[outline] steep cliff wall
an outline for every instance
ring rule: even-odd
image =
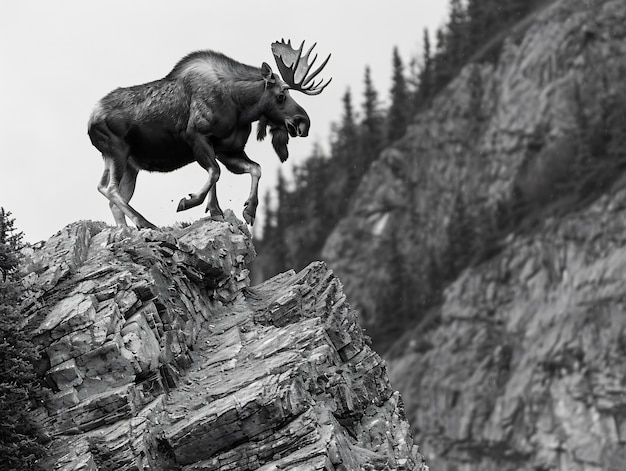
[[[623,187],[601,198],[588,208],[547,222],[534,235],[512,236],[501,254],[480,266],[467,270],[446,290],[439,327],[426,331],[417,328],[406,338],[399,356],[391,362],[391,378],[405,399],[407,414],[427,458],[438,470],[617,470],[626,469],[626,350],[626,191]]]
[[[369,347],[344,296],[340,282],[323,263],[314,263],[299,273],[287,272],[250,289],[246,266],[255,254],[246,228],[229,213],[228,222],[200,221],[180,230],[121,230],[90,222],[74,223],[28,254],[24,270],[28,296],[23,305],[25,327],[32,330],[43,354],[39,370],[51,392],[38,414],[53,443],[43,467],[58,470],[293,470],[427,469],[412,440],[400,397],[389,384],[384,363]]]
[[[398,303],[431,304],[433,299],[441,300],[421,323],[409,330],[391,352],[391,377],[405,398],[407,415],[428,462],[437,470],[626,470],[624,337],[626,330],[624,311],[626,244],[626,182],[621,176],[626,155],[625,77],[626,67],[626,3],[621,0],[565,0],[554,2],[505,43],[497,63],[469,65],[415,122],[404,139],[385,151],[362,183],[352,212],[326,243],[325,258],[344,283],[345,290],[367,324],[374,326],[404,321],[394,317]],[[465,258],[442,284],[446,291],[439,295],[429,282],[442,266]]]
[[[525,28],[506,40],[497,62],[470,64],[411,125],[405,137],[384,151],[360,184],[351,212],[325,242],[324,257],[343,280],[347,293],[368,326],[393,322],[389,307],[400,296],[414,296],[413,303],[429,303],[437,287],[430,286],[434,277],[452,278],[449,266],[461,268],[472,260],[461,260],[469,250],[479,253],[492,250],[491,239],[499,237],[525,217],[564,202],[567,195],[584,198],[618,173],[615,167],[624,164],[616,154],[617,142],[625,143],[622,111],[626,105],[626,85],[623,79],[626,71],[626,5],[620,0],[560,0],[537,13]],[[408,285],[404,292],[398,291],[400,282]]]

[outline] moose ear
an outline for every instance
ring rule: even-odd
[[[265,81],[266,87],[267,88],[269,84],[274,84],[275,82],[272,69],[271,69],[270,65],[265,62],[262,63],[261,69],[264,81]]]

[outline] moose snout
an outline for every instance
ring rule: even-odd
[[[306,119],[301,120],[298,124],[298,135],[302,137],[304,137],[308,136],[308,134],[310,126],[310,122],[307,117]]]
[[[286,120],[286,126],[289,133],[292,137],[304,137],[308,136],[310,125],[310,121],[307,115],[296,115],[290,119]]]

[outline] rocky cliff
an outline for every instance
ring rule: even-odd
[[[503,43],[497,62],[472,63],[437,97],[428,109],[416,116],[405,137],[384,151],[365,176],[357,191],[350,214],[341,221],[326,243],[323,257],[341,277],[352,302],[368,325],[376,325],[395,293],[389,289],[400,269],[422,287],[420,291],[428,290],[429,271],[425,265],[442,265],[449,252],[460,252],[490,236],[493,231],[509,224],[505,219],[514,211],[527,214],[559,203],[560,196],[578,191],[591,192],[595,182],[603,182],[607,174],[592,179],[604,170],[613,176],[617,143],[624,141],[623,109],[626,102],[626,86],[623,79],[626,68],[624,2],[617,0],[562,0],[553,3],[537,13]],[[465,240],[453,240],[456,232],[466,232]]]
[[[402,391],[408,417],[427,458],[437,470],[565,470],[574,471],[626,469],[626,321],[624,302],[626,294],[626,181],[622,181],[622,188],[612,191],[589,207],[562,218],[546,221],[535,234],[511,236],[502,253],[477,267],[467,270],[446,290],[438,327],[424,331],[418,326],[405,339],[391,367],[392,382]]]
[[[558,0],[542,8],[510,32],[495,60],[471,63],[415,120],[404,138],[385,151],[361,183],[351,212],[326,242],[324,257],[344,283],[345,291],[367,326],[413,325],[390,352],[393,379],[403,395],[409,420],[428,461],[437,470],[575,470],[626,469],[624,338],[626,319],[623,312],[626,208],[622,175],[626,153],[626,3],[622,0]],[[415,306],[416,319],[398,319],[395,314],[408,306]],[[424,318],[422,306],[431,306]]]
[[[390,385],[383,360],[371,350],[342,291],[341,283],[323,263],[314,263],[299,273],[287,272],[251,289],[246,266],[255,254],[246,228],[229,213],[227,222],[200,221],[185,228],[162,230],[122,230],[87,221],[72,224],[27,254],[24,267],[27,296],[23,306],[26,328],[32,331],[43,355],[39,370],[50,391],[38,417],[52,440],[50,454],[42,466],[57,470],[338,470],[427,469],[412,439],[399,394]]]

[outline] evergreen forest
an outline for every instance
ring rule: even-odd
[[[324,152],[321,145],[315,145],[312,154],[296,168],[289,184],[284,175],[279,173],[273,199],[269,193],[265,195],[265,222],[256,245],[258,254],[253,270],[257,281],[291,269],[299,270],[314,260],[320,259],[325,241],[337,223],[348,211],[353,196],[364,174],[386,146],[402,138],[416,113],[428,106],[432,100],[466,64],[473,62],[494,61],[497,57],[505,36],[509,34],[511,26],[516,25],[536,9],[546,3],[546,0],[449,0],[447,21],[433,32],[426,29],[422,32],[420,57],[402,58],[396,46],[390,55],[392,84],[387,101],[388,107],[382,107],[381,94],[372,82],[370,67],[365,65],[363,76],[364,92],[362,97],[354,97],[348,87],[343,96],[343,112],[333,126],[328,154]],[[458,267],[437,267],[439,273],[455,273]]]

